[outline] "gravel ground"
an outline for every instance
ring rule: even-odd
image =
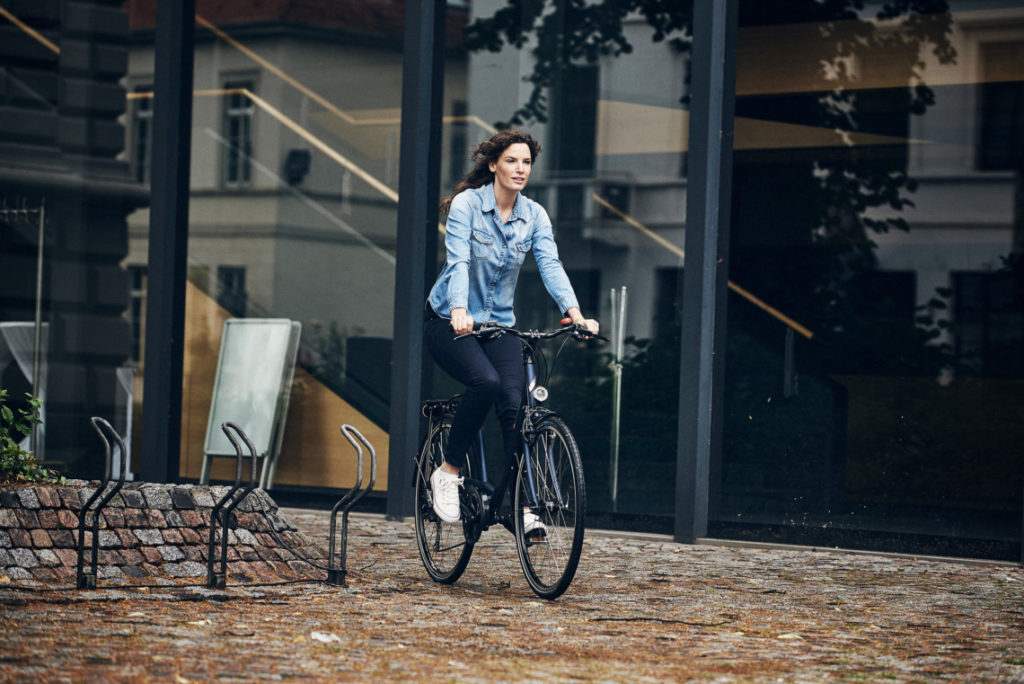
[[[838,552],[678,545],[662,538],[589,532],[579,572],[568,592],[554,603],[532,595],[519,569],[512,537],[500,528],[484,534],[464,577],[454,586],[439,586],[428,580],[417,555],[411,523],[392,523],[380,516],[354,515],[350,521],[347,588],[313,582],[246,587],[230,580],[226,591],[212,591],[194,583],[84,591],[23,581],[0,586],[0,682],[338,681],[364,679],[479,681],[853,681],[1024,681],[1024,570],[1018,565],[971,563]],[[304,532],[327,543],[327,512],[284,509],[281,513]]]

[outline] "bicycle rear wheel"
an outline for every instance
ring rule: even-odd
[[[583,547],[586,496],[583,472],[579,451],[571,432],[560,418],[551,414],[540,421],[535,438],[526,445],[517,470],[514,494],[514,528],[519,559],[528,583],[538,596],[548,599],[557,598],[567,589],[575,574]],[[531,511],[546,527],[544,535],[528,535],[524,529],[524,511]]]
[[[458,580],[469,562],[473,549],[473,544],[467,541],[463,522],[449,523],[440,520],[433,509],[430,476],[442,462],[447,451],[450,421],[446,418],[441,424],[435,425],[425,439],[416,465],[415,486],[415,526],[418,550],[427,573],[436,582],[450,584]],[[467,464],[463,469],[463,475],[469,475],[468,458]]]

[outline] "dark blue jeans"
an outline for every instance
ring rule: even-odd
[[[445,372],[466,386],[454,417],[449,438],[448,463],[461,469],[465,465],[466,452],[483,424],[490,406],[494,405],[503,433],[506,459],[514,458],[516,442],[516,421],[521,401],[524,378],[521,341],[508,334],[489,340],[479,340],[472,336],[457,339],[448,319],[432,317],[428,315],[424,328],[424,342],[435,361]]]

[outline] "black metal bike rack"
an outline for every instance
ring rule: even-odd
[[[227,552],[230,516],[233,511],[257,485],[256,477],[258,456],[254,445],[242,429],[231,421],[221,423],[221,428],[236,450],[236,476],[233,486],[216,504],[210,514],[210,529],[207,559],[207,587],[221,589],[226,588],[227,568]],[[236,432],[248,449],[251,457],[250,478],[248,485],[242,487],[243,454],[241,446],[231,431]],[[215,535],[218,518],[222,529],[219,559],[220,568],[219,572],[214,569],[218,559],[215,559]]]
[[[345,587],[346,581],[347,531],[349,510],[375,485],[376,471],[376,453],[374,448],[366,438],[352,425],[346,424],[341,427],[341,433],[357,451],[357,479],[354,487],[341,498],[332,509],[328,558],[328,584]],[[361,489],[364,463],[363,450],[360,441],[370,451],[370,481],[365,489]],[[342,523],[339,562],[335,564],[335,549],[337,514],[342,511]]]
[[[105,445],[105,467],[104,476],[98,488],[82,507],[79,516],[77,550],[76,585],[78,589],[96,589],[98,566],[98,552],[100,544],[99,531],[99,520],[101,511],[125,483],[127,468],[127,453],[123,440],[107,421],[99,417],[91,417],[91,423]],[[113,437],[120,454],[120,473],[117,481],[107,493],[103,494],[111,480],[112,472],[112,445],[108,435]],[[88,572],[84,566],[84,538],[87,515],[91,512],[93,516],[91,528],[92,536],[90,565]]]

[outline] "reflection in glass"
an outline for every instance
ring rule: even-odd
[[[299,2],[270,4],[234,1],[197,4],[196,28],[186,345],[180,475],[185,478],[199,477],[221,330],[229,317],[285,318],[302,323],[302,344],[275,487],[350,487],[355,466],[339,456],[341,423],[353,423],[386,455],[393,307],[402,55],[402,4],[369,0],[346,3]],[[151,2],[131,2],[136,22],[135,52],[142,55],[152,49]],[[146,234],[132,231],[132,253],[146,254]],[[213,480],[229,476],[222,462],[213,464]],[[452,27],[464,20],[464,10],[449,11]],[[386,478],[378,478],[377,489],[387,488]],[[141,84],[145,73],[132,75]]]
[[[740,3],[730,277],[806,327],[809,335],[780,324],[740,298],[730,298],[724,440],[711,533],[721,536],[1015,558],[1020,538],[1023,390],[1020,359],[1024,351],[1020,265],[1020,148],[1007,143],[1019,136],[1021,117],[1008,121],[1024,74],[1012,66],[1024,33],[1005,30],[1023,11],[996,3],[926,3],[902,10],[838,3]]]
[[[135,181],[127,161],[125,89],[128,25],[125,9],[106,3],[80,3],[69,13],[50,3],[3,3],[0,14],[0,162],[0,323],[7,332],[0,355],[0,385],[12,395],[11,409],[18,410],[27,391],[43,399],[44,424],[33,447],[48,466],[72,477],[92,478],[103,471],[103,450],[89,424],[90,416],[105,416],[124,435],[131,419],[122,372],[130,352],[131,334],[123,314],[127,304],[127,284],[120,263],[125,256],[125,216],[148,201],[143,187]],[[29,347],[10,337],[14,329],[28,333]],[[18,366],[27,350],[30,370],[26,376]]]
[[[678,272],[682,265],[687,115],[685,103],[690,3],[667,3],[663,14],[632,15],[629,3],[590,3],[542,2],[525,5],[486,1],[472,3],[470,20],[460,39],[467,51],[465,112],[472,123],[460,154],[465,160],[471,146],[508,124],[528,131],[544,145],[524,194],[544,205],[551,217],[561,256],[585,314],[600,318],[606,332],[611,328],[611,291],[628,291],[620,411],[615,414],[611,345],[564,350],[551,381],[553,406],[566,417],[580,444],[588,484],[589,522],[666,530],[672,526],[678,393]],[[560,317],[528,258],[520,279],[516,298],[518,326],[527,328],[555,326]],[[435,375],[435,392],[457,391],[440,372]]]

